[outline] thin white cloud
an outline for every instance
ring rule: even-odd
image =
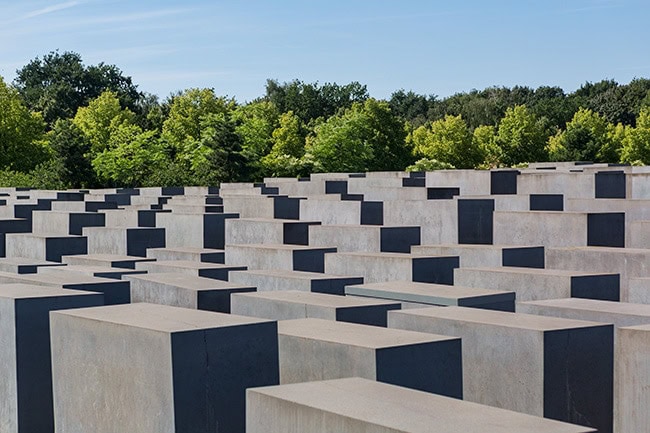
[[[36,17],[67,9],[74,7],[82,3],[81,1],[71,1],[67,2],[61,3],[32,11],[19,18],[22,20],[24,20]]]

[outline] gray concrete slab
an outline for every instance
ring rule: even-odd
[[[517,304],[517,312],[572,319],[614,324],[617,327],[623,327],[650,324],[650,305],[645,305],[630,303],[574,298],[557,299],[523,302]]]
[[[231,310],[233,314],[277,320],[283,320],[307,318],[317,318],[386,327],[386,319],[388,311],[400,308],[400,303],[384,301],[296,291],[276,291],[272,292],[237,294],[231,295]]]
[[[394,281],[390,282],[349,285],[345,287],[345,294],[360,297],[388,300],[402,302],[402,308],[409,308],[415,304],[422,308],[426,306],[459,306],[515,312],[515,292],[436,284],[409,282],[411,281]]]
[[[245,271],[237,271],[229,273],[229,281],[246,285],[257,287],[257,292],[295,290],[299,291],[343,295],[345,294],[345,286],[351,284],[358,284],[363,283],[363,277],[341,276],[312,272],[293,271],[283,270],[249,270]]]
[[[51,313],[51,338],[55,426],[57,432],[136,432],[140,433],[181,432],[211,433],[218,431],[245,433],[245,390],[250,387],[279,384],[278,371],[277,325],[273,322],[218,313],[150,304],[128,304],[128,305],[72,310]]]
[[[127,276],[126,279],[130,282],[131,296],[131,302],[146,302],[179,307],[230,313],[231,309],[230,297],[234,293],[240,293],[253,292],[257,289],[253,286],[249,286],[207,278],[190,275],[183,273],[155,273],[151,274]]]
[[[595,433],[596,430],[477,404],[360,378],[348,378],[327,381],[293,384],[247,390],[247,433],[283,433],[287,432],[320,433],[339,431],[350,433],[376,432],[381,433],[428,433],[434,430],[441,433],[473,432],[490,433]]]
[[[650,405],[650,362],[650,325],[641,325],[640,326],[622,327],[617,329],[615,389],[614,427],[616,433],[634,433],[646,431],[650,423],[650,413],[647,409]]]
[[[169,273],[171,272],[226,281],[228,281],[230,272],[237,271],[246,270],[246,266],[237,266],[214,263],[209,263],[192,261],[174,260],[164,261],[140,262],[136,263],[136,269],[152,273]]]
[[[414,331],[456,336],[463,339],[463,398],[470,401],[520,412],[593,427],[602,433],[612,432],[613,390],[613,325],[592,322],[460,307],[430,308],[389,312],[389,327]]]
[[[0,431],[10,433],[41,433],[54,431],[54,421],[52,405],[52,375],[51,370],[49,312],[55,310],[98,306],[103,305],[103,295],[95,293],[23,284],[0,284]]]
[[[278,327],[281,384],[316,381],[349,377],[360,377],[462,399],[462,379],[461,340],[457,338],[319,319],[310,318],[294,320],[280,321]]]

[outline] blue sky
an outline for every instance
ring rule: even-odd
[[[164,97],[177,90],[193,87],[213,87],[218,94],[232,96],[242,103],[264,94],[265,79],[347,83],[355,80],[367,85],[371,96],[387,99],[394,90],[402,89],[441,96],[496,85],[558,85],[571,92],[585,82],[610,78],[625,84],[635,77],[650,77],[650,2],[646,0],[440,1],[390,0],[327,0],[155,1],[95,0],[13,1],[0,0],[0,75],[7,81],[13,80],[16,70],[36,57],[57,49],[80,53],[86,64],[114,63],[143,90]]]

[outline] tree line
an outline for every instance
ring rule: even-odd
[[[650,79],[638,78],[624,85],[611,80],[587,83],[571,94],[558,87],[496,87],[460,93],[444,98],[398,90],[387,100],[372,99],[365,85],[355,82],[347,84],[267,81],[264,96],[243,104],[210,88],[182,90],[163,100],[139,90],[136,84],[115,65],[85,65],[78,53],[56,51],[35,59],[17,71],[15,81],[6,84],[0,76],[0,186],[29,186],[41,188],[78,188],[122,186],[217,185],[221,182],[253,181],[272,176],[303,176],[313,172],[352,172],[406,170],[416,171],[450,168],[485,168],[520,165],[527,162],[568,160],[636,164],[650,163]]]

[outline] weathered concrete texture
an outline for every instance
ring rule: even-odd
[[[650,424],[650,391],[650,362],[650,325],[640,325],[642,326],[624,327],[617,329],[615,388],[614,428],[616,433],[635,433],[647,431]]]
[[[493,268],[459,268],[454,270],[454,280],[457,285],[499,290],[512,290],[516,292],[518,302],[548,299],[567,298],[571,297],[593,299],[617,301],[620,299],[620,278],[618,274],[595,273],[549,269],[542,269],[503,267]]]
[[[188,432],[205,433],[223,432],[245,433],[245,390],[250,387],[278,384],[277,325],[272,322],[217,313],[150,304],[129,304],[129,305],[72,310],[51,313],[51,328],[54,407],[56,431],[63,433],[89,433],[127,432],[150,433]]]
[[[48,267],[61,267],[66,265],[61,263],[27,258],[15,257],[10,257],[8,258],[0,258],[0,271],[19,274],[29,274],[36,273],[39,268]]]
[[[320,225],[320,222],[310,221],[303,221],[276,219],[246,218],[226,220],[226,228],[225,243],[229,245],[232,244],[278,244],[309,245],[310,231],[310,226]]]
[[[257,287],[258,292],[291,290],[309,292],[325,293],[330,294],[345,295],[345,285],[358,284],[363,283],[363,277],[341,276],[311,272],[279,270],[249,270],[247,271],[238,271],[229,273],[229,281],[236,283]]]
[[[517,311],[523,313],[557,317],[606,323],[611,323],[618,327],[623,327],[650,324],[650,305],[585,299],[570,298],[517,303]]]
[[[230,313],[231,308],[230,298],[233,293],[255,292],[255,286],[248,286],[179,273],[153,273],[153,274],[129,276],[125,278],[130,282],[131,302],[144,302],[196,309]]]
[[[421,241],[420,226],[397,226],[321,225],[309,226],[309,245],[316,246],[323,246],[336,245],[339,252],[380,252],[409,253],[412,245],[419,245]]]
[[[449,244],[447,245],[424,245],[411,247],[411,253],[415,255],[435,255],[460,256],[460,267],[488,267],[509,266],[539,268],[544,268],[545,259],[544,246],[526,246],[518,247],[498,245],[466,244],[461,245],[457,244]]]
[[[329,274],[348,275],[359,274],[363,276],[365,282],[370,283],[390,281],[409,281],[444,284],[454,284],[453,270],[459,266],[459,256],[420,256],[411,254],[389,253],[347,253],[326,254],[325,259],[325,272]]]
[[[432,308],[397,311],[389,313],[389,327],[461,337],[463,342],[463,395],[465,400],[539,416],[594,427],[601,433],[612,433],[613,383],[613,325],[540,316],[456,307]]]
[[[235,213],[180,214],[172,212],[158,215],[156,223],[158,227],[164,228],[166,244],[161,246],[223,249],[225,244],[225,228],[226,222],[230,219],[240,217]]]
[[[107,254],[126,255],[142,257],[146,257],[146,252],[147,248],[154,248],[165,247],[165,229],[161,228],[124,228],[102,227],[87,227],[82,230],[88,239],[88,254]]]
[[[54,425],[52,395],[52,380],[50,354],[50,340],[49,311],[65,309],[98,306],[104,305],[102,294],[22,284],[0,284],[0,363],[0,431],[4,433],[54,433]]]
[[[127,303],[130,302],[129,283],[126,281],[121,281],[113,279],[95,277],[74,272],[61,271],[61,272],[42,274],[15,274],[0,272],[0,284],[5,283],[22,283],[40,286],[47,286],[55,288],[61,288],[102,293],[104,296],[104,303],[107,305]]]
[[[211,263],[225,263],[225,254],[224,250],[220,249],[186,247],[167,247],[165,248],[151,248],[147,250],[147,257],[161,261],[178,260]]]
[[[7,257],[22,257],[48,261],[61,262],[64,255],[81,254],[86,254],[88,251],[88,241],[85,236],[57,235],[20,233],[16,234],[9,232],[6,236],[6,248],[5,253]]]
[[[386,327],[388,311],[400,308],[400,304],[393,302],[332,295],[291,291],[278,291],[273,292],[238,294],[231,295],[231,310],[233,314],[277,320],[285,320],[307,318],[317,318]]]
[[[310,272],[324,272],[325,266],[324,264],[325,258],[330,253],[336,252],[336,248],[314,247],[295,245],[249,244],[240,244],[238,245],[226,245],[225,249],[226,257],[225,264],[241,266],[246,266],[250,269],[271,269],[290,270]],[[334,272],[335,274],[346,275],[345,273],[338,273]]]
[[[147,273],[146,271],[142,271],[120,268],[113,268],[106,266],[78,265],[64,265],[66,266],[50,267],[40,267],[38,274],[46,274],[56,272],[72,272],[95,277],[120,280],[126,275],[134,275]]]
[[[441,433],[473,432],[490,433],[595,433],[596,430],[477,404],[360,378],[347,378],[327,381],[301,383],[247,390],[247,433],[284,433],[288,432],[315,433],[345,432],[350,433],[428,433],[433,431]]]
[[[107,266],[110,267],[130,269],[135,269],[138,262],[150,262],[156,259],[115,254],[103,254],[90,254],[65,256],[62,258],[62,262],[69,265]]]
[[[83,227],[92,227],[96,226],[100,227],[105,225],[105,217],[104,213],[90,212],[39,211],[33,213],[32,220],[32,234],[44,234],[64,236],[67,235],[83,235],[82,231]]]
[[[459,338],[333,321],[312,318],[282,321],[278,323],[280,366],[280,383],[284,384],[350,377],[360,377],[462,399],[462,377],[461,342]]]
[[[461,306],[515,312],[515,291],[502,291],[467,287],[400,281],[391,282],[348,285],[345,289],[345,294],[354,296],[402,302],[402,308],[411,308],[415,306],[421,308],[427,306]]]
[[[628,290],[631,278],[650,277],[650,249],[616,248],[594,247],[572,247],[568,248],[551,248],[546,250],[546,266],[551,269],[579,270],[585,272],[596,272],[619,273],[621,277],[621,301],[634,302],[640,302],[630,297]]]
[[[213,263],[198,262],[192,261],[171,260],[169,261],[142,262],[136,263],[136,269],[146,271],[151,274],[158,273],[179,273],[191,276],[201,277],[214,279],[228,281],[230,272],[237,271],[246,270],[246,266],[236,266]]]

